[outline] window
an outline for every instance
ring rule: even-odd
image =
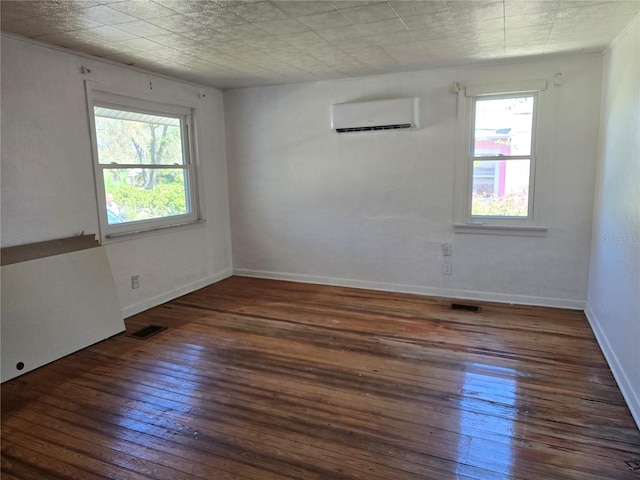
[[[193,123],[193,109],[133,99],[88,89],[94,152],[94,168],[99,207],[100,223],[103,239],[134,233],[193,223],[199,219],[195,191],[196,183],[190,136]]]
[[[537,94],[520,94],[511,96],[490,96],[473,98],[472,138],[470,144],[471,181],[470,218],[477,219],[488,217],[515,218],[529,218],[532,208],[530,199],[532,172],[535,162],[535,121],[534,123]]]
[[[456,223],[453,230],[459,233],[484,233],[544,235],[547,228],[540,226],[540,211],[541,201],[534,196],[536,180],[539,176],[538,153],[538,110],[542,92],[546,87],[546,81],[535,81],[513,86],[513,91],[504,85],[484,87],[468,87],[459,94],[459,132],[464,132],[464,137],[459,136],[460,152],[457,171],[458,194],[456,200]]]

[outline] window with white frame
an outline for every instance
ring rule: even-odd
[[[459,131],[466,132],[463,140],[465,153],[460,155],[458,174],[457,222],[453,229],[460,233],[513,233],[519,230],[525,234],[543,235],[546,229],[539,224],[540,216],[536,210],[541,202],[536,199],[535,188],[538,171],[538,113],[541,93],[546,87],[546,81],[535,81],[526,83],[525,88],[503,89],[499,87],[469,87],[459,94],[459,100],[462,104],[459,110]]]
[[[532,212],[533,176],[535,165],[535,115],[537,103],[537,93],[519,94],[509,95],[491,95],[474,97],[472,101],[472,137],[470,143],[469,169],[470,181],[469,217],[473,219],[494,218],[530,218]]]
[[[101,231],[103,239],[179,225],[198,222],[195,169],[192,144],[193,108],[161,104],[94,90],[88,90],[94,154],[94,167]]]

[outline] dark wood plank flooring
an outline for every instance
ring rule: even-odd
[[[480,313],[451,310],[446,299],[234,277],[128,319],[127,334],[152,323],[169,329],[143,341],[121,334],[2,385],[2,479],[239,479],[434,479],[581,479],[640,479],[640,472],[632,471],[625,461],[640,459],[640,435],[582,312],[484,303]]]

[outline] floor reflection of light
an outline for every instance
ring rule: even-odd
[[[514,431],[514,422],[516,414],[516,371],[512,369],[474,363],[467,366],[464,376],[464,382],[460,390],[461,398],[459,404],[460,413],[459,438],[457,449],[457,467],[455,472],[459,475],[470,476],[479,469],[491,472],[491,478],[495,480],[509,478],[513,460],[513,454],[511,442]]]

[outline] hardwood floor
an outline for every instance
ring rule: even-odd
[[[582,312],[484,303],[480,313],[451,310],[445,299],[234,277],[126,320],[128,334],[150,323],[170,328],[143,341],[121,334],[2,385],[2,479],[168,479],[383,479],[526,479],[640,479],[640,471],[632,471],[625,461],[640,460],[640,436]]]

